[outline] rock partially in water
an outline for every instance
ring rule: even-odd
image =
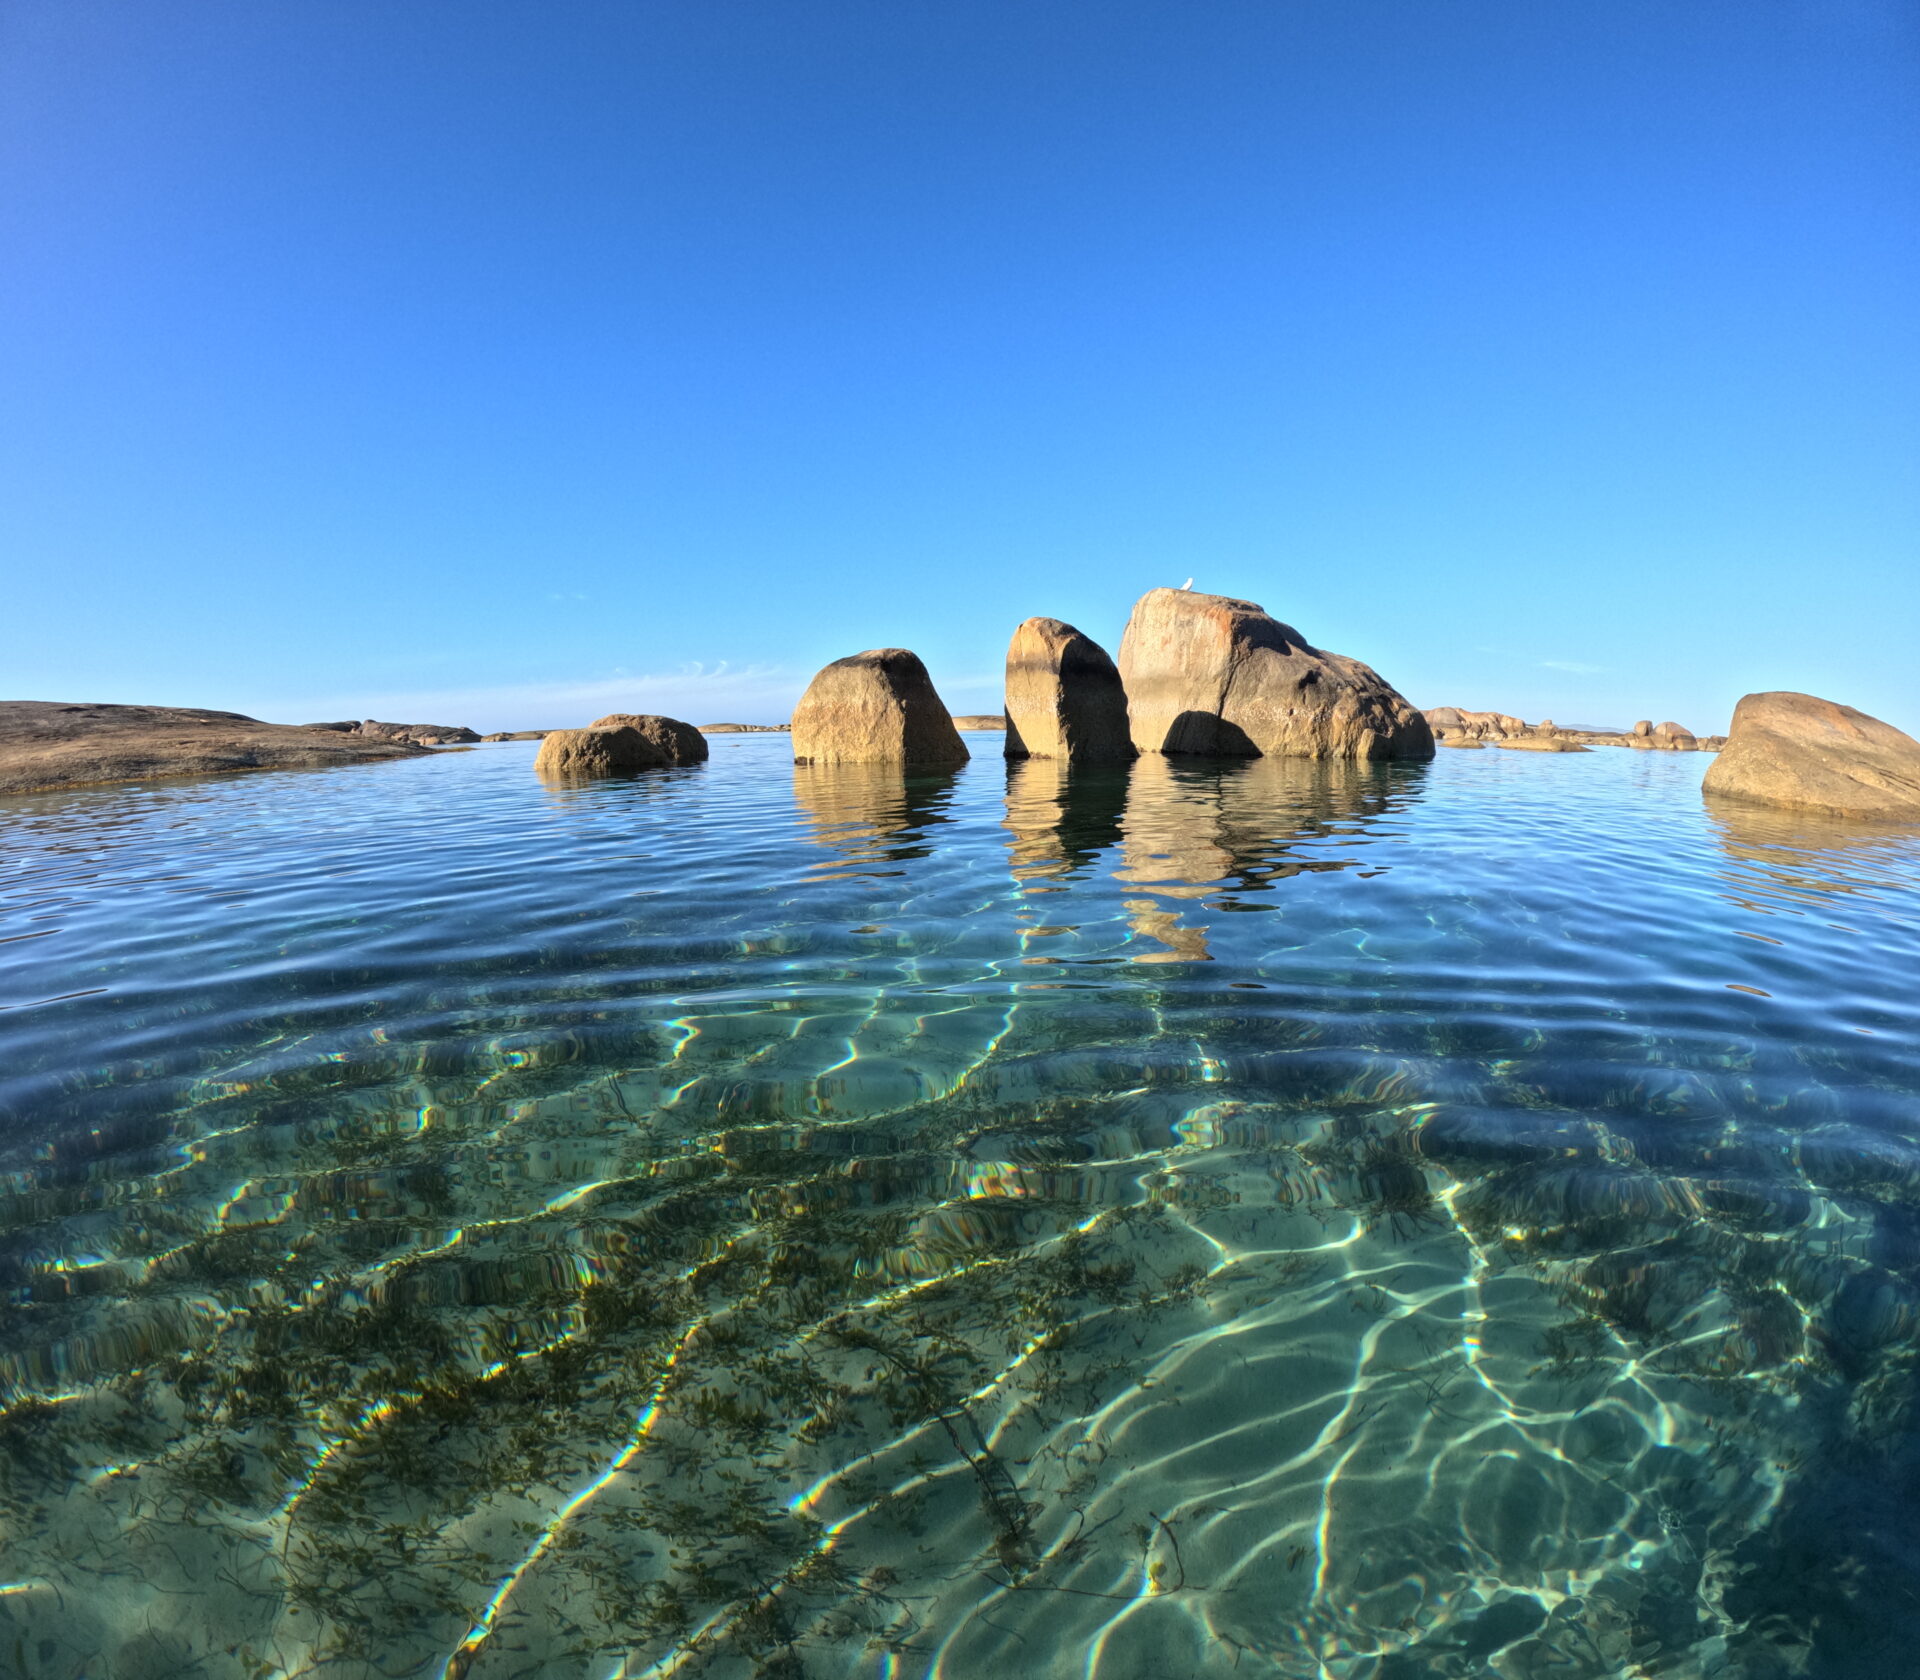
[[[1070,624],[1050,618],[1034,616],[1021,624],[1012,637],[1006,661],[1006,756],[1065,760],[1074,763],[1120,764],[1136,755],[1129,731],[1127,697],[1119,673],[1105,650]]]
[[[368,719],[351,728],[355,734],[379,740],[408,741],[423,745],[475,743],[482,738],[471,729],[461,726],[426,724],[400,724]]]
[[[1793,691],[1751,693],[1738,702],[1726,744],[1703,779],[1703,791],[1711,797],[1792,808],[1848,818],[1920,823],[1920,742],[1882,721],[1847,706]]]
[[[722,722],[697,726],[704,735],[744,733],[767,733],[788,732],[790,728],[789,724],[766,725],[743,724],[731,722]]]
[[[1122,641],[1119,668],[1127,693],[1133,742],[1140,752],[1352,760],[1432,757],[1435,743],[1427,719],[1372,669],[1357,660],[1314,648],[1297,632],[1248,601],[1163,587],[1149,592],[1136,604]]]
[[[1654,745],[1671,750],[1693,750],[1698,744],[1695,735],[1683,726],[1671,721],[1664,721],[1651,728],[1651,739]]]
[[[878,763],[949,765],[965,762],[970,756],[920,659],[907,649],[873,649],[832,662],[815,676],[792,716],[794,761],[817,764]]]
[[[374,740],[325,728],[268,724],[239,713],[192,708],[15,701],[0,703],[0,795],[107,782],[142,781],[171,776],[337,766],[416,756],[427,750],[408,740]]]
[[[1439,742],[1443,737],[1456,743],[1460,740],[1495,741],[1504,737],[1530,734],[1530,727],[1522,718],[1492,711],[1479,711],[1441,705],[1421,712]],[[1550,722],[1541,725],[1540,729],[1551,731],[1553,726]]]
[[[709,749],[701,731],[693,725],[664,715],[615,713],[598,718],[588,727],[598,729],[633,728],[661,749],[671,764],[686,765],[704,762],[709,758]]]
[[[1492,744],[1502,749],[1557,753],[1584,752],[1590,750],[1584,743],[1555,736],[1529,735],[1520,737],[1496,739]]]
[[[546,730],[526,730],[510,732],[503,731],[482,735],[481,740],[489,742],[505,742],[541,740],[550,732]]]
[[[667,767],[674,762],[660,744],[630,726],[549,731],[543,739],[534,766],[539,774],[557,779],[591,779]]]
[[[1003,714],[966,714],[954,716],[952,720],[956,728],[962,730],[979,730],[1002,731],[1008,729],[1007,720]]]

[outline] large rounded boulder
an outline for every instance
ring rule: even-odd
[[[1356,660],[1314,648],[1299,633],[1248,601],[1161,587],[1144,595],[1134,608],[1122,641],[1119,669],[1127,694],[1132,741],[1141,752],[1353,760],[1433,757],[1435,740],[1426,718],[1371,668]]]
[[[1842,817],[1920,823],[1920,742],[1890,725],[1850,707],[1801,693],[1777,691],[1746,695],[1736,706],[1726,743],[1705,775],[1702,791],[1713,797],[1812,811]]]
[[[1006,756],[1063,760],[1073,763],[1119,764],[1136,756],[1129,729],[1126,693],[1114,663],[1104,649],[1073,626],[1052,618],[1036,617],[1021,623],[1010,642],[1006,666]]]
[[[938,766],[964,763],[971,757],[919,657],[906,649],[886,648],[867,651],[832,662],[814,677],[792,716],[791,731],[795,762],[816,764],[879,763]]]
[[[596,779],[667,767],[672,763],[664,748],[632,727],[615,727],[549,731],[543,738],[535,760],[535,770],[543,776],[564,780]]]
[[[704,762],[709,758],[709,751],[704,735],[697,727],[677,719],[660,715],[616,713],[598,719],[588,727],[593,729],[632,728],[659,747],[665,753],[670,764],[687,765]]]

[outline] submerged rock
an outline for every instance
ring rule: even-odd
[[[1725,746],[1706,773],[1702,789],[1708,796],[1865,819],[1920,822],[1920,743],[1892,726],[1848,706],[1789,690],[1748,694],[1737,704]]]
[[[966,762],[970,756],[919,657],[906,649],[872,649],[831,663],[814,677],[792,716],[793,753],[797,764],[884,763],[948,765]]]
[[[15,701],[0,703],[0,795],[109,782],[141,781],[171,776],[339,766],[423,755],[427,749],[405,740],[382,741],[315,727],[268,724],[239,713],[191,708]]]
[[[1124,763],[1136,756],[1129,730],[1127,697],[1117,669],[1105,650],[1071,625],[1051,618],[1035,617],[1022,622],[1012,637],[1006,661],[1006,756],[1058,759],[1076,763]]]
[[[591,779],[667,767],[674,762],[659,743],[629,726],[550,731],[544,736],[534,764],[537,773],[558,779]]]
[[[684,765],[705,762],[709,756],[709,749],[701,731],[691,724],[664,715],[614,713],[598,719],[588,727],[596,729],[632,728],[659,747],[672,765]]]
[[[1356,660],[1313,648],[1296,630],[1274,619],[1253,602],[1162,587],[1148,592],[1135,606],[1122,641],[1119,668],[1128,699],[1132,740],[1143,753],[1348,759],[1431,758],[1435,747],[1428,721],[1371,668]]]

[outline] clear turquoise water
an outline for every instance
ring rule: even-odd
[[[708,766],[590,787],[543,787],[522,744],[357,769],[96,790],[0,803],[0,1673],[23,1676],[1057,1677],[1878,1675],[1905,1672],[1919,1631],[1920,837],[1710,811],[1697,792],[1705,755],[1459,753],[1391,769],[1143,763],[1126,776],[1008,770],[978,735],[975,762],[953,777],[794,770],[782,738],[716,739]]]

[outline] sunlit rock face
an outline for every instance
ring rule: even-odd
[[[813,764],[870,763],[949,765],[967,762],[970,756],[920,659],[907,649],[887,648],[867,651],[832,662],[814,677],[792,716],[794,761]]]
[[[1013,635],[1006,662],[1006,756],[1064,760],[1076,763],[1118,764],[1130,761],[1136,754],[1129,732],[1126,694],[1117,670],[1106,651],[1074,627],[1056,619],[1035,616],[1022,623]]]
[[[597,719],[590,727],[596,729],[628,727],[634,729],[661,749],[673,765],[684,765],[705,762],[709,756],[709,750],[701,730],[690,724],[664,715],[615,713]]]
[[[1703,792],[1712,797],[1874,820],[1920,822],[1920,742],[1890,725],[1850,707],[1800,693],[1781,691],[1747,694],[1737,705],[1726,744],[1703,779]]]
[[[1136,604],[1123,638],[1118,668],[1127,693],[1132,740],[1142,753],[1288,757],[1357,760],[1432,757],[1434,737],[1426,719],[1372,669],[1359,661],[1314,648],[1296,631],[1251,602],[1163,587],[1149,592]]]
[[[541,776],[561,780],[592,779],[666,767],[673,762],[663,747],[634,728],[622,727],[550,731],[543,737],[534,765]]]

